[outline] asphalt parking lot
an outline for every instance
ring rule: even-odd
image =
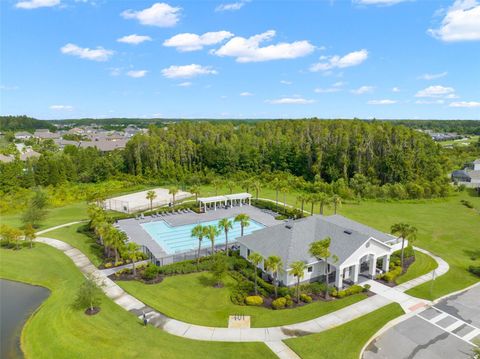
[[[470,359],[472,354],[473,343],[480,343],[480,284],[469,290],[447,298],[438,303],[433,307],[427,309],[389,329],[379,337],[372,341],[363,354],[363,359],[441,359]]]

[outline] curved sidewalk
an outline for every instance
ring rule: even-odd
[[[150,324],[171,334],[191,339],[210,341],[251,342],[277,342],[282,340],[321,332],[348,322],[371,312],[395,301],[395,297],[378,294],[329,314],[307,321],[290,325],[264,328],[255,328],[243,329],[208,327],[191,324],[170,318],[147,306],[142,302],[125,291],[92,264],[88,258],[79,250],[66,243],[56,239],[40,237],[36,241],[47,244],[64,252],[85,275],[92,275],[105,293],[112,300],[126,310],[132,312],[140,318],[145,314]],[[411,287],[430,280],[431,276],[427,275],[421,277],[421,283],[415,282]],[[447,262],[438,265],[442,270],[442,274],[448,270]],[[406,296],[400,289],[397,293]],[[410,289],[404,285],[403,290]]]

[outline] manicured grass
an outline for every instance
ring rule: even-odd
[[[49,209],[46,219],[43,221],[38,229],[40,230],[66,223],[87,219],[88,217],[86,212],[87,206],[85,202],[79,202],[65,206]],[[2,215],[1,223],[6,224],[17,227],[21,227],[22,225],[21,219],[22,213],[14,213],[16,214]]]
[[[101,312],[94,316],[86,316],[83,312],[71,309],[77,290],[84,278],[69,258],[59,251],[38,243],[34,249],[23,249],[19,251],[0,249],[0,277],[43,286],[51,290],[51,295],[28,321],[22,332],[22,348],[27,358],[159,358],[275,358],[272,352],[262,343],[231,343],[194,341],[171,335],[151,326],[145,328],[134,315],[124,310],[106,297],[102,297]]]
[[[84,234],[77,231],[80,227],[86,226],[86,223],[81,223],[64,227],[51,231],[49,231],[41,235],[47,237],[61,240],[75,247],[85,254],[90,260],[94,265],[99,266],[103,262],[102,249],[96,242],[94,239]]]
[[[419,251],[415,251],[415,260],[409,267],[406,273],[402,275],[396,279],[397,284],[401,284],[415,278],[419,277],[432,271],[438,267],[437,262],[430,256]]]
[[[357,205],[345,205],[340,210],[340,214],[366,224],[383,231],[389,232],[391,225],[400,222],[411,224],[418,228],[417,239],[413,244],[428,250],[444,259],[450,266],[450,270],[444,275],[437,277],[433,285],[428,282],[406,292],[411,295],[428,299],[434,299],[455,291],[460,290],[478,282],[478,278],[467,271],[468,266],[480,263],[480,259],[472,260],[470,255],[478,250],[478,245],[480,229],[480,217],[478,211],[480,207],[480,197],[472,197],[466,191],[445,199],[414,201],[383,202],[367,201]],[[463,199],[467,200],[474,204],[475,209],[469,209],[459,202]]]
[[[404,313],[400,305],[396,303],[392,303],[375,311],[340,326],[327,331],[298,338],[283,341],[303,359],[315,358],[342,359],[358,359],[360,352],[368,339],[371,337],[388,322]]]
[[[227,327],[229,315],[238,314],[250,315],[252,327],[265,327],[285,325],[309,320],[339,309],[359,301],[365,298],[364,293],[329,302],[317,302],[294,309],[274,310],[262,307],[255,307],[234,305],[230,299],[230,289],[236,282],[229,276],[225,276],[225,288],[214,288],[211,284],[211,275],[207,273],[194,273],[169,277],[159,284],[149,285],[136,281],[122,281],[116,282],[125,290],[150,306],[171,317],[190,323],[208,326]]]

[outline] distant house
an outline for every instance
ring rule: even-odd
[[[4,163],[8,163],[14,161],[14,156],[10,155],[6,155],[0,154],[0,162]]]
[[[32,138],[34,136],[31,133],[27,132],[18,132],[14,134],[15,138],[16,139],[23,140]]]
[[[61,137],[62,136],[58,133],[51,132],[47,129],[39,129],[34,132],[33,137],[40,139],[57,139]]]
[[[30,148],[28,148],[26,149],[20,153],[20,157],[19,155],[20,160],[25,161],[28,159],[35,158],[37,158],[41,156],[41,154],[37,152]]]
[[[296,261],[303,261],[307,266],[304,275],[303,282],[309,282],[319,280],[324,280],[325,267],[326,263],[311,256],[309,252],[310,244],[327,237],[331,238],[330,253],[338,257],[336,263],[329,259],[328,270],[329,275],[335,278],[333,282],[337,288],[343,288],[343,282],[358,283],[360,275],[371,279],[375,274],[377,269],[377,260],[382,259],[382,271],[388,271],[390,256],[395,250],[399,249],[400,244],[397,238],[339,215],[327,216],[314,215],[303,219],[293,220],[256,231],[251,234],[236,239],[240,246],[240,253],[245,259],[253,252],[260,253],[264,259],[274,255],[278,256],[282,259],[283,271],[279,275],[279,280],[283,285],[290,286],[296,284],[296,279],[290,272],[290,265]],[[260,264],[260,269],[265,270],[264,262]]]
[[[459,185],[464,185],[468,187],[475,188],[480,188],[480,159],[477,159],[468,166],[462,170],[456,170],[452,172],[451,177],[452,182]]]

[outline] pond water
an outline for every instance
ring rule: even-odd
[[[33,312],[49,295],[49,290],[45,288],[7,280],[0,279],[0,335],[1,339],[0,344],[0,358],[11,359],[15,359],[24,358],[20,348],[20,337],[22,328],[25,322]]]

